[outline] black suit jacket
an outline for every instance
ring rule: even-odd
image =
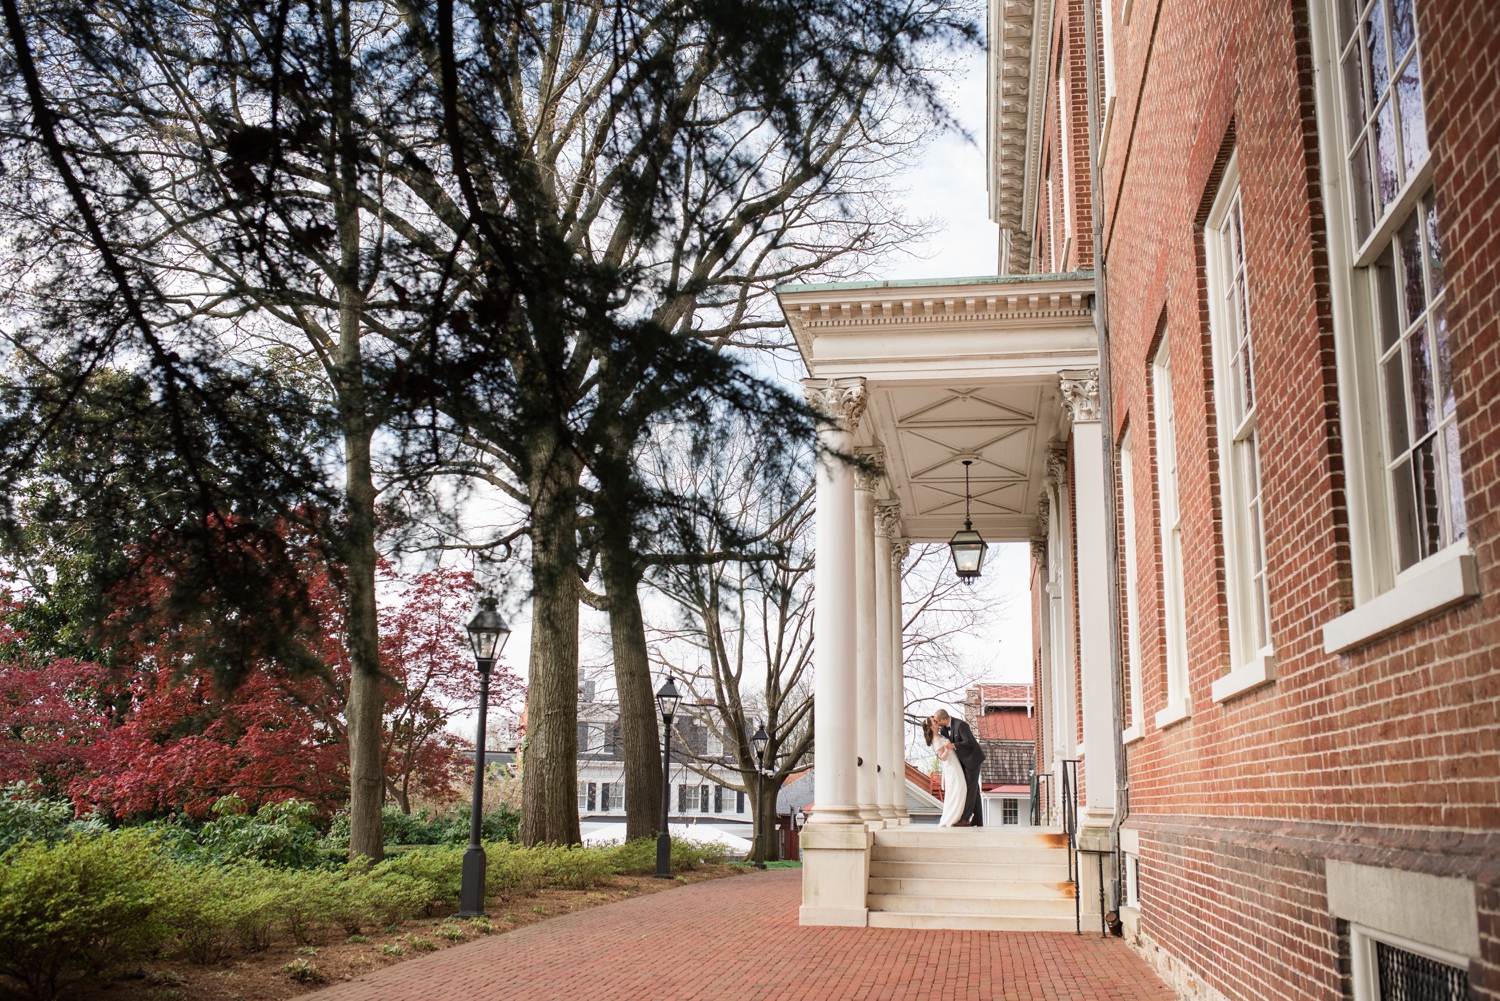
[[[983,750],[966,721],[950,717],[950,722],[947,728],[948,734],[961,763],[967,771],[976,771],[985,758]]]

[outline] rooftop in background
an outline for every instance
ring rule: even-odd
[[[965,716],[972,720],[977,738],[988,741],[1010,741],[1030,743],[1035,739],[1032,686],[1028,684],[980,684],[966,689],[964,701]]]
[[[964,701],[966,706],[972,705],[986,709],[993,707],[1012,707],[1029,708],[1033,706],[1033,685],[1027,684],[983,684],[972,686],[966,690]]]

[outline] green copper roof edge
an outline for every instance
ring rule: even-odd
[[[776,286],[774,291],[778,293],[847,290],[933,286],[962,286],[966,285],[1023,283],[1046,281],[1077,280],[1093,280],[1093,271],[1073,271],[1075,272],[1041,274],[977,276],[931,279],[910,279],[834,283],[788,284]]]

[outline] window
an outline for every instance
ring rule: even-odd
[[[611,784],[611,800],[615,810],[623,812],[626,805],[625,788],[625,783],[622,781]]]
[[[587,808],[587,784],[584,782],[578,782],[578,812],[583,813]]]
[[[593,782],[587,782],[587,810],[591,813],[596,810],[597,784]]]
[[[1330,114],[1347,181],[1354,324],[1352,348],[1362,356],[1362,367],[1373,368],[1374,392],[1363,394],[1369,409],[1378,409],[1378,440],[1363,443],[1364,459],[1384,473],[1370,527],[1375,594],[1390,587],[1403,572],[1467,536],[1444,288],[1445,283],[1439,221],[1433,201],[1414,0],[1337,0],[1332,56],[1340,84],[1332,103],[1342,103],[1342,114]]]
[[[584,754],[590,750],[590,729],[588,723],[580,722],[576,726],[577,734],[577,750],[580,755]]]
[[[1210,264],[1209,309],[1220,455],[1222,459],[1222,496],[1227,563],[1227,593],[1230,617],[1231,680],[1215,686],[1214,698],[1224,699],[1274,678],[1265,551],[1261,471],[1255,385],[1249,272],[1245,250],[1242,200],[1237,178],[1237,155],[1231,158],[1205,229],[1205,247]]]
[[[707,783],[699,785],[699,812],[704,813],[710,812],[710,787]]]
[[[1178,493],[1177,458],[1169,344],[1164,329],[1161,344],[1153,363],[1153,406],[1156,432],[1155,455],[1160,505],[1160,549],[1162,562],[1167,694],[1167,707],[1156,715],[1157,727],[1170,725],[1190,715],[1187,700],[1187,668],[1181,520]]]
[[[746,795],[744,791],[736,791],[736,808],[735,813],[742,814],[746,812]]]
[[[1018,801],[1015,799],[1008,798],[1002,800],[1002,825],[1019,825],[1019,818]]]
[[[1123,516],[1125,591],[1125,622],[1127,637],[1126,715],[1129,725],[1124,733],[1125,741],[1133,740],[1143,735],[1144,731],[1141,720],[1141,647],[1139,629],[1135,501],[1132,436],[1128,428],[1120,443],[1120,470]]]
[[[1469,998],[1468,963],[1465,957],[1444,952],[1355,925],[1351,925],[1350,945],[1356,1001],[1465,1001]]]

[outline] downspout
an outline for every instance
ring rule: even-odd
[[[1104,202],[1099,149],[1099,106],[1097,24],[1098,0],[1085,0],[1088,137],[1095,291],[1094,314],[1098,345],[1099,365],[1098,389],[1103,440],[1103,478],[1108,514],[1105,527],[1106,565],[1110,578],[1107,589],[1110,634],[1112,719],[1114,724],[1116,776],[1116,804],[1110,828],[1110,846],[1115,855],[1116,908],[1124,901],[1124,875],[1119,856],[1119,827],[1129,812],[1129,782],[1123,735],[1123,705],[1122,634],[1119,583],[1120,574],[1113,408],[1108,322],[1107,275],[1104,257]]]

